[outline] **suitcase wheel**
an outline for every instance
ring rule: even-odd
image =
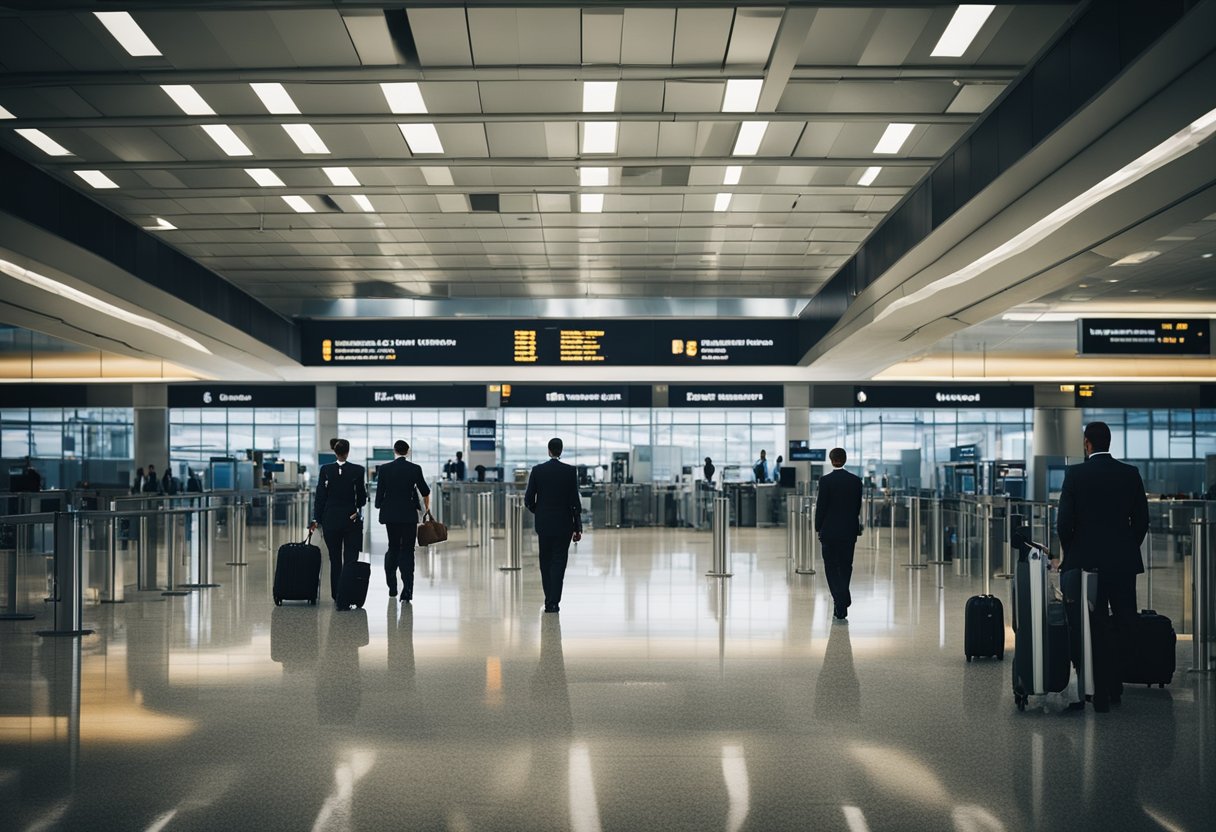
[[[276,606],[281,606],[282,604],[282,599],[278,596],[274,597],[274,602]]]

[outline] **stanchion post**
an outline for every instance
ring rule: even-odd
[[[815,556],[817,545],[817,536],[814,529],[815,497],[809,496],[799,497],[799,533],[801,541],[798,547],[799,560],[795,570],[797,574],[810,575],[816,574],[814,567]]]
[[[1194,517],[1191,522],[1192,532],[1192,602],[1193,624],[1192,630],[1193,660],[1192,672],[1212,672],[1216,667],[1213,662],[1212,597],[1213,586],[1212,577],[1210,526],[1205,517]]]
[[[918,562],[921,543],[921,497],[914,495],[908,495],[908,522],[909,534],[908,563],[903,566],[908,569],[918,569],[927,568],[927,564]]]
[[[19,611],[19,600],[22,583],[20,579],[21,571],[22,555],[18,541],[22,540],[24,529],[22,525],[12,524],[14,531],[14,545],[10,552],[10,567],[8,571],[7,590],[7,606],[3,613],[0,613],[0,620],[31,620],[35,618],[35,614]]]
[[[983,594],[989,596],[991,587],[992,568],[991,557],[991,507],[985,502],[982,507],[981,525],[983,534],[982,547]]]
[[[729,499],[723,496],[714,498],[714,513],[712,529],[712,566],[707,575],[715,577],[730,577],[732,573],[729,569]]]
[[[107,559],[108,563],[105,590],[106,597],[101,599],[100,603],[125,603],[123,567],[122,559],[118,555],[118,534],[119,518],[112,516],[107,519]],[[114,504],[110,503],[112,512]]]
[[[1002,538],[1001,548],[1002,570],[996,577],[1003,580],[1013,579],[1012,544],[1012,533],[1011,506],[1007,497],[1004,502],[1004,510],[1002,524]]]
[[[206,539],[200,539],[199,543],[197,565],[197,581],[181,585],[184,587],[194,589],[213,588],[221,585],[212,581],[210,551]],[[180,514],[188,524],[191,516],[197,516],[198,520],[200,538],[208,537],[206,519],[210,510],[201,508],[191,514]]]
[[[467,548],[475,548],[480,546],[480,541],[475,539],[476,532],[474,528],[475,522],[475,509],[479,508],[479,503],[475,504],[473,493],[467,490],[464,493],[466,507],[465,514],[465,525],[467,532]]]
[[[521,569],[522,563],[522,551],[524,528],[524,505],[522,495],[515,493],[506,494],[506,507],[505,527],[507,550],[507,564],[499,567],[504,571],[515,571]]]
[[[80,525],[74,512],[54,512],[54,541],[55,585],[52,599],[54,610],[54,629],[37,631],[39,636],[76,636],[92,634],[93,630],[82,627],[83,603],[81,580],[83,570],[81,560],[82,549],[79,539]]]

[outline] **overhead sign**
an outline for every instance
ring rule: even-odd
[[[1207,356],[1211,353],[1210,321],[1206,319],[1166,318],[1086,318],[1078,320],[1078,352],[1083,355]]]
[[[804,461],[815,462],[822,462],[826,460],[827,451],[823,448],[809,448],[809,440],[790,440],[789,445],[789,453],[788,460],[792,462]]]
[[[169,408],[253,408],[257,407],[276,408],[311,408],[316,406],[315,387],[311,385],[210,385],[184,384],[168,386],[167,399]]]
[[[1211,405],[1205,403],[1204,386],[1194,383],[1165,384],[1161,383],[1104,383],[1100,384],[1076,384],[1074,393],[1076,406],[1086,408],[1130,408],[1137,409],[1206,407]]]
[[[84,407],[88,405],[88,388],[81,384],[41,384],[5,384],[0,387],[0,393],[3,397],[4,407],[27,408]]]
[[[647,408],[651,406],[651,387],[644,385],[503,385],[501,401],[503,406],[520,407],[636,407]]]
[[[312,366],[571,366],[671,366],[766,365],[789,366],[797,364],[795,319],[697,320],[483,320],[429,320],[403,319],[390,321],[310,320],[301,323],[304,364]]]
[[[497,435],[496,420],[490,419],[476,419],[467,421],[466,428],[470,452],[485,451],[492,452],[496,450],[496,439]]]
[[[411,386],[389,385],[349,385],[337,387],[337,404],[339,408],[369,408],[382,407],[405,408],[485,408],[487,403],[486,387],[482,385],[429,385]]]
[[[729,407],[776,408],[784,406],[784,388],[780,385],[670,385],[668,401],[670,407]]]
[[[1029,408],[1034,406],[1034,389],[1032,385],[868,385],[854,387],[854,405],[860,407],[939,409]]]

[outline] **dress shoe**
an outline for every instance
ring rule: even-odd
[[[388,593],[390,597],[394,597],[398,595],[398,590],[394,587],[393,587],[389,589],[389,593]]]
[[[555,613],[559,612],[559,607],[556,605],[547,605],[543,608],[545,613]]]
[[[408,603],[412,602],[412,595],[401,595],[401,603]]]

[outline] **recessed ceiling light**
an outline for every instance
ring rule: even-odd
[[[210,138],[229,156],[249,156],[253,155],[251,150],[246,146],[229,126],[224,124],[206,124],[201,126]]]
[[[583,126],[583,141],[582,154],[610,154],[616,152],[617,142],[617,122],[586,122]]]
[[[602,82],[594,81],[584,81],[583,86],[583,112],[611,112],[616,109],[617,81]]]
[[[454,185],[453,177],[449,168],[444,166],[436,167],[429,167],[423,166],[420,170],[427,184],[436,187],[449,187]]]
[[[50,156],[66,156],[74,154],[52,139],[39,129],[27,128],[19,128],[14,131]]]
[[[889,123],[879,141],[876,145],[873,152],[877,154],[893,154],[898,153],[915,126],[909,123]]]
[[[164,219],[159,217],[155,217],[156,224],[152,226],[144,226],[143,229],[153,231],[177,230],[176,226]]]
[[[214,111],[195,89],[189,85],[161,85],[161,89],[170,97],[185,114],[198,116],[215,115]]]
[[[14,119],[15,115],[6,109],[2,106],[0,106],[0,119]]]
[[[962,57],[994,9],[994,5],[984,4],[964,4],[957,8],[951,20],[931,53],[932,57]]]
[[[763,83],[763,79],[731,79],[727,81],[722,107],[722,112],[755,112]]]
[[[736,185],[740,182],[742,166],[734,165],[726,166],[723,182],[724,185]]]
[[[731,201],[732,193],[718,193],[715,198],[714,207],[714,212],[724,212],[728,210]]]
[[[294,195],[281,197],[285,203],[298,213],[315,213],[315,208],[306,201],[303,197]]]
[[[1106,280],[1107,283],[1114,284],[1119,282],[1119,279],[1115,278],[1110,278]]]
[[[1143,263],[1160,256],[1161,251],[1143,251],[1130,254],[1110,264],[1116,266],[1134,265]]]
[[[873,183],[882,170],[882,168],[878,166],[872,166],[867,168],[860,178],[858,184],[861,186],[867,186],[867,187]]]
[[[434,124],[430,123],[416,123],[414,124],[399,124],[399,128],[408,144],[411,154],[441,154],[445,152]]]
[[[1136,289],[1128,289],[1129,293],[1138,293],[1142,290]]]
[[[366,212],[374,212],[374,208],[367,196],[360,194],[355,194],[351,197],[361,209]]]
[[[245,169],[245,172],[259,185],[263,187],[281,187],[285,184],[271,169]]]
[[[732,155],[752,156],[757,153],[768,126],[768,121],[746,121],[741,123]]]
[[[599,213],[603,211],[604,195],[597,193],[579,194],[580,206],[580,211],[587,213]]]
[[[359,187],[360,183],[349,167],[326,167],[321,168],[334,186],[348,186]]]
[[[1078,287],[1083,289],[1089,287],[1089,284],[1085,283],[1080,283],[1082,284],[1078,284]]]
[[[1213,257],[1213,253],[1203,253],[1205,254],[1201,255],[1202,259],[1209,259]]]
[[[281,83],[250,83],[251,87],[271,114],[300,114],[300,111]]]
[[[78,170],[73,172],[94,188],[97,189],[115,189],[119,187],[117,183],[113,182],[109,177],[99,170]]]
[[[609,169],[606,167],[584,167],[579,169],[580,181],[580,186],[585,187],[603,187],[609,185]]]
[[[308,124],[284,124],[283,128],[293,140],[302,153],[311,154],[329,154],[330,152],[328,148],[312,126]]]
[[[94,12],[95,16],[99,21],[131,56],[137,57],[158,56],[162,54],[134,20],[130,13],[125,12]]]
[[[403,82],[401,83],[381,83],[380,85],[391,112],[398,114],[407,114],[428,113],[427,107],[421,95],[419,84],[412,82]]]

